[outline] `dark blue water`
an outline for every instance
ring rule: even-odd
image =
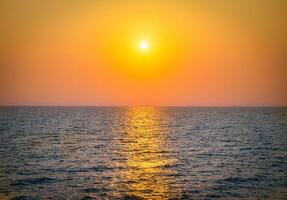
[[[184,107],[180,108],[166,107],[157,108],[99,107],[0,107],[0,198],[7,199],[287,199],[287,108],[192,108]]]

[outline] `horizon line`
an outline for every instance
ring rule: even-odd
[[[286,108],[287,106],[287,105],[20,105],[6,104],[1,105],[0,103],[0,107],[184,107],[203,108]]]

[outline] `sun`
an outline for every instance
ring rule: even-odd
[[[143,41],[140,41],[139,45],[139,49],[143,50],[147,50],[149,47],[149,43],[145,40],[141,40]]]

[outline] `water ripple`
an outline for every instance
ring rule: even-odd
[[[107,107],[103,108],[97,107],[0,107],[0,199],[86,199],[120,199],[124,200],[141,199],[287,199],[287,129],[287,108],[194,108],[184,107],[180,108],[168,107],[148,108]]]

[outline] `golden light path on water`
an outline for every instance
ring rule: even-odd
[[[125,138],[123,138],[122,149],[122,153],[126,158],[126,162],[123,164],[125,169],[119,176],[122,182],[127,183],[127,190],[129,195],[146,199],[168,199],[178,194],[175,186],[172,187],[173,176],[176,172],[167,168],[177,160],[168,157],[168,153],[165,139],[166,135],[165,133],[166,125],[162,120],[164,119],[163,112],[159,112],[158,110],[150,108],[135,108],[130,110],[126,113],[125,122]]]

